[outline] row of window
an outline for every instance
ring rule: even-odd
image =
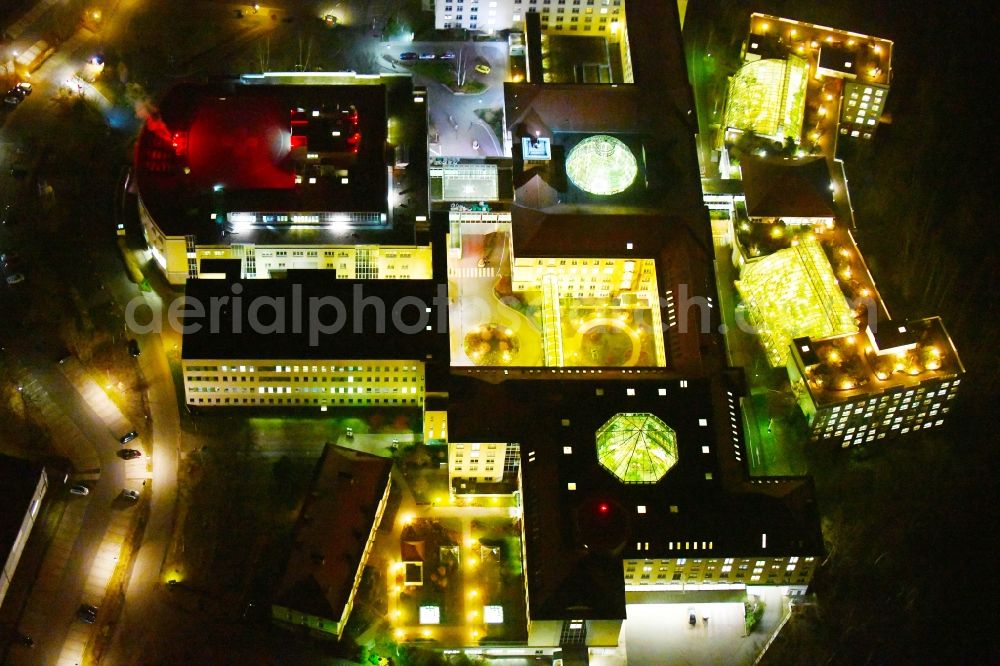
[[[279,397],[255,397],[232,398],[222,397],[190,397],[186,403],[193,405],[258,405],[329,405],[333,406],[344,405],[370,406],[375,405],[419,405],[421,401],[420,397],[408,398],[319,398]]]

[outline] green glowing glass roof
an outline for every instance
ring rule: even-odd
[[[725,126],[755,132],[762,135],[782,139],[787,136],[798,140],[801,134],[804,115],[806,90],[808,79],[808,65],[804,59],[789,55],[787,60],[771,59],[761,59],[744,64],[732,78],[729,87],[725,116]]]
[[[647,413],[619,413],[606,422],[596,433],[598,461],[605,468],[625,483],[656,483],[678,462],[676,433],[657,417]]]
[[[748,322],[757,332],[771,365],[775,367],[786,364],[789,356],[792,339],[800,337],[822,338],[857,332],[858,326],[852,310],[838,285],[831,266],[818,241],[811,234],[800,238],[792,247],[779,251],[746,265],[736,286],[745,303]]]
[[[638,171],[636,160],[629,148],[621,141],[609,135],[595,135],[584,139],[571,149],[566,159],[566,170],[569,178],[577,187],[589,193],[604,196],[622,192],[632,184]]]

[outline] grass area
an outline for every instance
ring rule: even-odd
[[[502,139],[503,135],[503,114],[502,109],[496,108],[488,109],[476,109],[475,113],[484,123],[488,125],[498,139]]]

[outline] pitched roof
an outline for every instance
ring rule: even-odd
[[[796,159],[767,157],[763,158],[744,154],[740,159],[748,214],[752,217],[834,217],[834,209],[830,170],[825,157],[817,156]]]

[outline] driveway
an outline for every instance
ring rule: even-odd
[[[418,42],[406,43],[394,42],[381,45],[381,52],[378,62],[382,72],[411,73],[411,63],[400,61],[398,56],[404,52],[441,54],[449,50],[462,55],[462,60],[469,63],[468,77],[482,82],[489,87],[481,94],[456,94],[437,81],[417,73],[413,74],[415,83],[428,89],[429,133],[431,137],[431,157],[483,157],[504,155],[503,137],[498,135],[477,115],[476,111],[503,110],[503,84],[507,79],[508,63],[506,42]],[[486,76],[472,70],[472,65],[480,60],[488,62],[492,71]],[[449,61],[457,67],[459,58]]]

